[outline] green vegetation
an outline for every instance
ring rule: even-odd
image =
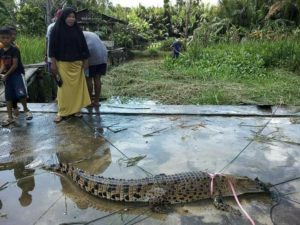
[[[158,101],[164,104],[277,104],[300,105],[300,86],[299,68],[300,46],[298,42],[288,41],[280,41],[272,43],[253,41],[241,44],[219,44],[196,50],[192,47],[177,60],[167,57],[163,60],[141,60],[128,63],[117,68],[113,68],[105,78],[104,83],[104,94],[108,97],[112,96],[139,97]]]
[[[16,15],[16,21],[19,25],[19,30],[24,34],[32,36],[35,36],[40,35],[38,36],[44,35],[46,31],[45,26],[45,22],[43,12],[41,8],[39,6],[35,5],[27,4],[23,4],[17,12]]]
[[[225,76],[229,78],[230,76],[234,79],[256,79],[260,77],[265,77],[269,76],[267,69],[270,68],[282,68],[294,72],[300,70],[300,64],[299,60],[300,56],[300,42],[289,40],[275,41],[271,42],[263,41],[249,41],[237,44],[235,43],[223,43],[217,44],[204,48],[196,44],[192,44],[187,51],[178,60],[166,59],[166,66],[171,69],[174,68],[196,68],[204,73],[209,77],[216,77],[220,78]],[[218,77],[220,73],[222,76]]]
[[[65,1],[55,0],[51,2],[52,6],[51,15],[64,4],[73,6],[78,10],[87,8],[90,12],[90,16],[98,22],[97,26],[91,25],[90,30],[97,32],[102,39],[113,40],[116,47],[126,47],[138,60],[129,63],[112,69],[104,79],[104,93],[107,97],[116,96],[145,98],[158,101],[165,104],[279,104],[300,105],[300,73],[300,0],[220,0],[219,5],[210,7],[197,0],[177,0],[175,4],[171,4],[169,0],[162,0],[165,6],[146,8],[140,5],[134,8],[125,8],[119,5],[113,6],[109,0],[89,0],[85,1],[69,0]],[[50,1],[40,0],[21,0],[18,6],[15,1],[10,0],[0,4],[0,24],[16,24],[21,35],[17,42],[21,49],[24,64],[39,62],[43,60],[44,52],[44,37],[46,26],[46,3]],[[182,45],[182,54],[176,61],[170,57],[170,46],[175,37],[181,39]],[[123,20],[128,23],[109,26],[106,21],[102,21],[101,13]]]
[[[163,7],[145,7],[141,5],[133,8],[125,8],[119,5],[115,6],[108,0],[88,0],[84,1],[72,0],[55,0],[51,1],[41,0],[21,0],[19,1],[8,0],[0,4],[1,19],[0,24],[16,25],[21,32],[26,35],[40,35],[45,33],[47,22],[51,18],[46,18],[48,3],[50,3],[50,13],[52,18],[57,9],[67,5],[75,7],[77,10],[88,9],[91,16],[99,22],[96,26],[91,25],[90,29],[99,33],[102,39],[107,39],[114,40],[116,46],[125,46],[131,48],[137,45],[165,40],[169,38],[187,38],[192,35],[196,29],[203,30],[210,30],[203,38],[213,40],[218,40],[218,36],[229,31],[233,32],[242,37],[245,31],[253,32],[262,30],[266,27],[275,26],[284,26],[292,29],[298,26],[300,22],[300,0],[270,0],[266,1],[260,0],[220,0],[218,6],[210,6],[205,4],[199,0],[178,0],[172,4],[170,0],[160,0],[164,3]],[[107,22],[101,19],[101,13],[126,21],[127,25],[116,24],[112,28],[108,26]]]
[[[20,48],[23,64],[27,64],[38,63],[42,61],[43,61],[45,53],[45,38],[41,37],[27,36],[21,35],[17,37],[17,43]]]
[[[13,0],[7,0],[5,1],[0,1],[0,26],[7,25],[7,24],[12,22],[13,20],[13,12],[14,6],[15,4]]]

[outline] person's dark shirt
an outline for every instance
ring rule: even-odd
[[[176,53],[177,51],[179,54],[181,47],[181,43],[179,41],[175,41],[172,45],[172,46]]]
[[[24,72],[24,68],[22,63],[21,58],[20,52],[18,48],[13,46],[10,46],[9,49],[5,50],[4,48],[0,49],[0,59],[4,65],[4,69],[3,73],[5,73],[12,67],[13,63],[13,59],[16,58],[18,59],[18,64],[16,69],[11,73],[13,74],[17,73],[19,74],[23,74]]]
[[[82,32],[82,31],[73,27],[64,26],[64,30],[57,34],[58,30],[53,29],[50,36],[50,42],[49,55],[52,59],[53,56],[56,60],[61,61],[73,62],[74,61],[88,59],[89,55],[89,52],[87,44]]]

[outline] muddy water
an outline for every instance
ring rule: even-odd
[[[201,170],[212,172],[221,172],[248,176],[252,178],[258,177],[265,182],[277,183],[287,179],[299,176],[300,124],[288,118],[273,118],[260,136],[254,134],[271,119],[267,118],[259,118],[176,116],[145,116],[85,115],[83,119],[72,118],[57,125],[52,122],[55,114],[35,114],[33,122],[25,123],[21,117],[14,127],[0,130],[0,186],[8,182],[0,192],[0,224],[56,224],[76,222],[88,222],[95,220],[94,224],[227,224],[249,224],[244,216],[240,217],[216,210],[209,200],[176,206],[171,213],[162,215],[150,212],[149,207],[139,204],[131,204],[117,203],[94,198],[83,192],[67,178],[44,170],[36,166],[41,163],[68,162],[91,173],[118,178],[139,178],[147,176],[145,172],[156,174],[164,173],[169,174],[187,171]],[[278,186],[278,190],[286,194],[278,206],[273,209],[272,217],[276,224],[300,224],[299,205],[292,201],[300,201],[300,181],[294,181],[287,184]],[[268,194],[244,196],[240,201],[258,224],[272,224],[270,217],[270,209],[273,203]],[[127,167],[125,154],[128,158],[141,156],[142,160],[135,166]],[[252,140],[254,140],[233,164],[228,163]],[[233,199],[226,199],[229,204],[236,207]]]

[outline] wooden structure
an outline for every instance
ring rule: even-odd
[[[95,28],[91,30],[99,30],[99,27],[105,25],[112,33],[113,27],[117,23],[125,25],[129,24],[125,21],[112,17],[102,13],[97,13],[96,16],[92,16],[88,9],[85,9],[77,11],[77,16],[76,14],[78,24],[84,29],[93,28]]]
[[[81,24],[87,23],[85,24],[99,23],[100,20],[105,21],[109,24],[121,23],[122,24],[127,25],[127,22],[118,19],[101,13],[97,13],[98,17],[94,18],[96,17],[91,16],[91,15],[88,9],[85,9],[77,11],[77,16],[76,14],[77,20],[77,21],[80,25]]]

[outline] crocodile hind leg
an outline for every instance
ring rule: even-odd
[[[233,215],[241,216],[241,212],[239,210],[235,209],[229,205],[224,202],[223,198],[219,195],[217,197],[216,195],[213,201],[215,207],[220,210],[228,212],[235,214]]]
[[[170,203],[167,199],[166,194],[167,193],[165,189],[158,187],[154,187],[156,188],[153,188],[149,191],[148,191],[147,195],[149,199],[150,206],[153,212],[160,213],[168,213],[172,212],[171,204]]]
[[[168,202],[161,202],[159,203],[150,203],[151,210],[154,212],[162,214],[165,214],[173,212],[173,208],[172,208],[170,203]]]

